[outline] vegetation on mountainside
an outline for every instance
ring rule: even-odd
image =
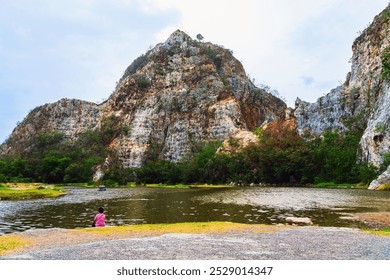
[[[382,76],[386,81],[390,82],[390,47],[387,47],[384,51],[382,55],[382,73],[381,71]]]
[[[136,73],[137,70],[142,67],[146,65],[148,61],[148,57],[150,53],[150,50],[144,54],[141,55],[137,58],[128,66],[123,75],[120,81],[124,79],[128,76]]]
[[[275,130],[258,132],[259,142],[232,154],[216,153],[220,143],[213,142],[205,143],[203,147],[191,160],[177,163],[156,159],[148,161],[140,168],[120,168],[119,163],[112,166],[104,175],[103,182],[110,186],[125,185],[129,182],[135,182],[141,184],[161,183],[166,184],[192,184],[196,183],[219,184],[224,184],[232,182],[243,184],[258,183],[295,183],[300,184],[326,182],[343,183],[356,183],[361,182],[368,183],[376,177],[379,171],[370,164],[356,162],[356,153],[361,133],[350,131],[344,134],[336,132],[327,132],[321,137],[303,139],[294,131],[280,127]],[[107,134],[87,130],[75,143],[64,142],[59,134],[54,133],[40,134],[36,140],[35,151],[20,158],[5,158],[0,161],[0,181],[4,182],[23,181],[38,181],[48,183],[57,183],[86,182],[91,181],[95,166],[103,162],[108,153],[105,145],[111,136],[120,129],[107,125]]]
[[[377,174],[377,170],[371,165],[364,163],[356,163],[356,150],[361,136],[351,132],[344,135],[335,132],[327,132],[324,137],[307,140],[303,139],[293,132],[285,130],[278,136],[268,132],[264,132],[258,143],[247,147],[232,155],[216,152],[218,146],[214,143],[205,145],[202,151],[197,154],[191,161],[178,163],[159,161],[147,162],[142,168],[130,169],[123,172],[129,175],[127,180],[131,181],[136,180],[147,183],[159,182],[166,183],[191,183],[202,182],[212,184],[235,182],[243,184],[256,183],[309,183],[331,181],[338,183],[345,183],[370,182]],[[109,180],[115,180],[111,176]]]
[[[209,47],[202,47],[201,49],[201,53],[207,55],[213,62],[217,70],[220,70],[222,63],[222,57],[214,50],[209,46]]]
[[[258,142],[240,150],[234,154],[216,153],[220,143],[215,142],[205,143],[191,160],[175,163],[152,157],[140,168],[131,168],[123,169],[115,159],[115,155],[110,155],[113,159],[111,168],[107,170],[103,178],[103,183],[108,186],[127,185],[130,181],[139,184],[192,184],[196,183],[217,184],[224,184],[232,182],[241,184],[260,183],[290,183],[301,184],[327,182],[342,183],[368,183],[375,178],[380,170],[367,163],[357,163],[357,153],[361,132],[352,129],[344,134],[336,132],[327,132],[321,137],[301,137],[293,130],[276,125],[274,129],[257,132]],[[111,117],[102,122],[102,128],[100,132],[88,131],[81,135],[74,143],[66,142],[60,133],[41,133],[33,141],[34,149],[20,157],[10,158],[1,158],[0,163],[0,182],[30,182],[59,183],[88,182],[92,180],[95,166],[103,163],[108,154],[107,145],[113,137],[119,133],[125,133],[124,128]]]

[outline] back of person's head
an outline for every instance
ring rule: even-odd
[[[99,210],[99,213],[103,213],[104,211],[105,210],[101,207],[97,210]]]

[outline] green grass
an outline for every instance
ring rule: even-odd
[[[182,189],[193,188],[221,188],[232,187],[228,185],[227,185],[201,184],[193,184],[195,185],[189,184],[163,184],[159,183],[161,184],[146,184],[146,187],[153,188],[178,188]]]
[[[380,190],[384,190],[389,191],[390,189],[390,183],[386,183],[382,185],[377,189]]]
[[[0,200],[18,200],[31,199],[52,198],[57,197],[66,194],[66,192],[63,188],[57,187],[37,187],[35,186],[30,188],[22,189],[13,189],[7,186],[1,185],[0,188]]]
[[[202,184],[181,184],[183,183],[177,184],[172,184],[154,183],[138,185],[134,182],[129,182],[124,186],[117,186],[120,187],[137,187],[158,188],[175,188],[179,189],[198,188],[221,188],[232,187],[228,185],[224,185]],[[72,183],[68,184],[56,184],[55,187],[66,186],[88,187],[92,187],[95,188],[99,186],[97,184],[93,185],[89,183]],[[111,186],[105,186],[108,188]]]
[[[67,186],[84,187],[95,187],[97,186],[96,183],[87,183],[83,182],[85,183],[67,183],[55,184],[55,186],[60,187]]]
[[[215,222],[191,222],[167,224],[143,224],[107,227],[76,229],[74,230],[80,232],[92,233],[101,235],[122,234],[154,234],[177,233],[195,234],[210,233],[223,233],[231,231],[246,231],[246,230],[254,232],[274,232],[282,229],[284,227],[257,224],[253,225],[229,222],[213,221]]]
[[[367,231],[374,234],[382,236],[390,237],[390,227],[386,227],[388,228],[384,228],[379,230],[365,230]]]
[[[146,184],[146,187],[151,188],[178,188],[182,189],[189,188],[191,187],[189,185],[181,184]]]
[[[0,236],[0,256],[4,255],[6,252],[11,251],[24,246],[30,243],[27,239],[20,236],[12,235],[6,235],[4,236]]]
[[[64,244],[64,239],[74,240],[71,243],[87,240],[102,240],[109,238],[115,238],[134,237],[152,235],[160,235],[168,233],[187,234],[221,234],[231,232],[242,232],[269,233],[276,232],[290,227],[282,226],[255,224],[246,224],[227,222],[195,222],[164,224],[149,224],[127,225],[120,226],[70,229],[63,233],[52,233],[48,232],[38,236],[22,236],[19,234],[12,234],[0,236],[0,256],[8,254],[15,250],[21,249],[31,244],[35,246],[50,246],[54,244]],[[43,240],[37,241],[43,237]]]
[[[198,184],[194,185],[190,185],[191,188],[231,188],[234,186],[229,185],[225,185],[211,184]]]
[[[326,182],[323,182],[313,185],[317,188],[366,188],[368,187],[364,184],[354,184],[342,183]]]

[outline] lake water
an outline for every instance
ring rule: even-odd
[[[0,201],[0,235],[36,228],[70,228],[89,227],[99,207],[104,207],[108,225],[121,225],[151,223],[199,222],[208,221],[227,221],[245,223],[277,224],[285,222],[285,218],[290,216],[303,217],[310,217],[315,225],[327,226],[365,227],[362,223],[348,219],[353,213],[364,212],[390,211],[390,192],[384,192],[348,189],[327,189],[280,187],[251,187],[208,189],[126,188],[101,190],[94,189],[71,187],[68,194],[60,198],[22,201]]]

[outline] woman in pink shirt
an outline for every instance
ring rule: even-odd
[[[105,225],[105,221],[106,217],[104,213],[103,215],[104,210],[101,206],[99,209],[99,213],[95,215],[94,220],[96,228],[97,227],[104,227]]]

